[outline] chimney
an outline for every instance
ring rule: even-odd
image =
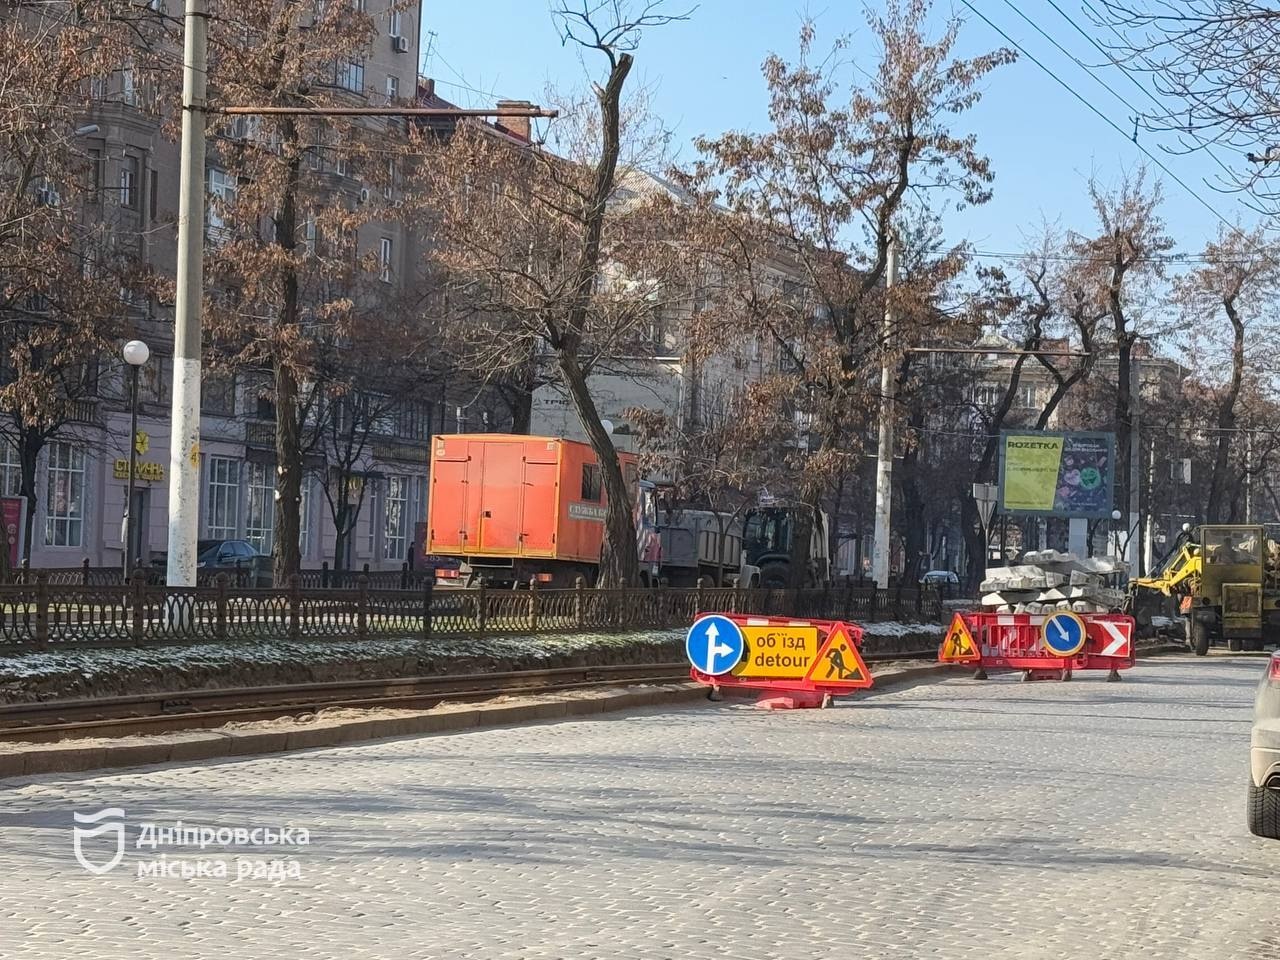
[[[498,117],[497,122],[500,127],[509,133],[527,142],[531,142],[531,117]],[[508,109],[519,109],[532,110],[533,104],[529,101],[499,100],[496,105],[499,110]]]
[[[434,78],[428,77],[422,77],[420,80],[420,99],[424,100],[432,100],[435,96],[435,82]]]

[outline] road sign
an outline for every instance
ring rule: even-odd
[[[1046,617],[1042,626],[1042,639],[1046,648],[1055,655],[1065,657],[1074,656],[1084,647],[1087,637],[1087,631],[1083,620],[1074,613],[1063,611]]]
[[[746,643],[746,655],[732,670],[732,675],[740,677],[766,677],[803,679],[808,673],[818,655],[819,639],[817,627],[806,625],[771,625],[761,626],[746,625],[740,628]]]
[[[710,615],[697,619],[689,629],[686,640],[686,652],[689,660],[696,669],[710,676],[718,676],[729,672],[741,660],[745,647],[745,641],[741,629],[730,618],[720,615]]]
[[[956,613],[941,647],[939,658],[940,662],[975,662],[981,660],[981,655],[966,623],[962,615]]]
[[[866,688],[872,685],[871,676],[846,629],[841,623],[831,631],[806,679],[821,688],[841,687],[854,688]]]

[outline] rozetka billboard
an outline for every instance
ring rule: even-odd
[[[1103,518],[1112,515],[1115,472],[1115,439],[1111,433],[1064,433],[1003,431],[1000,438],[998,509],[1005,514],[1086,518]]]

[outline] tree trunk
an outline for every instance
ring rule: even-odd
[[[1224,305],[1233,329],[1232,366],[1230,380],[1226,389],[1218,399],[1217,420],[1218,436],[1205,513],[1208,522],[1223,522],[1229,512],[1224,510],[1224,504],[1230,500],[1229,518],[1233,519],[1236,512],[1234,499],[1227,492],[1227,478],[1233,439],[1233,431],[1236,423],[1235,406],[1241,389],[1244,363],[1244,325],[1232,299],[1225,298]]]
[[[961,528],[966,547],[965,588],[970,592],[976,591],[985,574],[987,553],[986,542],[989,532],[982,530],[976,502],[970,492],[961,491]]]
[[[299,286],[296,266],[284,266],[282,281],[282,302],[273,346],[275,354],[273,367],[276,411],[276,490],[274,579],[277,587],[283,587],[300,568],[300,505],[303,468],[299,408],[299,389],[296,375],[284,353],[297,347],[291,343],[299,322]],[[275,242],[290,255],[296,246],[297,204],[301,160],[297,158],[297,134],[295,125],[288,120],[282,127],[284,141],[294,150],[295,158],[291,161],[275,227]]]
[[[292,370],[280,363],[275,369],[276,427],[276,493],[274,531],[275,537],[274,580],[277,587],[286,586],[290,577],[300,570],[300,508],[302,469],[298,417],[298,386]]]
[[[38,499],[36,480],[38,457],[45,443],[45,439],[35,432],[24,428],[20,430],[20,438],[19,455],[21,471],[20,496],[27,500],[27,509],[24,524],[22,558],[30,565],[34,535],[36,514]]]
[[[351,504],[344,494],[336,503],[332,512],[335,529],[334,561],[333,566],[335,571],[345,570],[348,550],[349,537],[354,525],[354,519],[350,516]],[[348,488],[348,482],[344,479],[341,486],[344,491]]]
[[[811,551],[813,526],[815,514],[812,509],[800,509],[793,512],[791,526],[791,540],[788,571],[789,587],[796,589],[810,586]]]
[[[599,567],[598,584],[602,587],[635,586],[639,581],[638,545],[632,512],[632,503],[616,450],[609,435],[604,428],[575,352],[561,349],[557,355],[561,374],[577,414],[599,463],[607,502],[604,540]]]

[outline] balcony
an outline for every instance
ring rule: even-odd
[[[244,441],[247,448],[268,450],[275,451],[275,424],[270,422],[249,421],[245,422],[245,434]]]

